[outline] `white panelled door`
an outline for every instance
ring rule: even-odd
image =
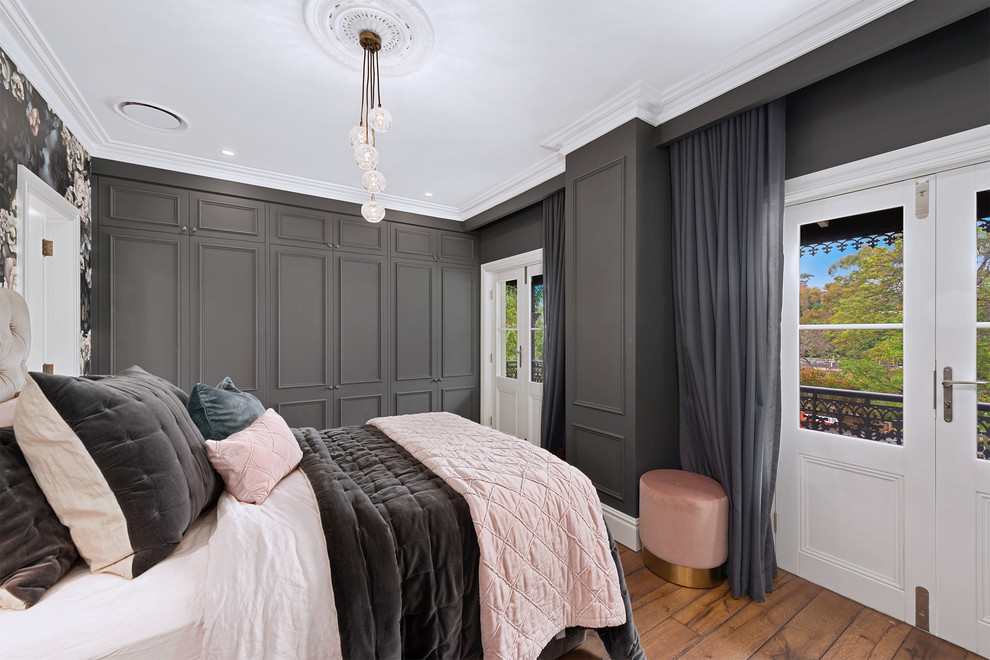
[[[494,375],[494,428],[518,437],[524,437],[528,420],[526,408],[526,389],[521,367],[520,353],[522,349],[520,333],[525,332],[521,322],[525,320],[525,295],[520,296],[524,274],[523,267],[500,272],[497,276],[495,294],[497,313],[497,323],[494,348],[490,353],[494,353],[495,364]]]
[[[937,391],[935,480],[936,484],[936,512],[934,534],[936,538],[938,635],[984,656],[990,656],[990,387],[966,382],[990,380],[990,163],[940,173],[937,177],[936,200],[937,215],[936,370]]]
[[[777,496],[779,561],[782,568],[986,656],[990,648],[990,386],[976,386],[976,380],[990,380],[990,165],[985,164],[788,207],[785,212],[785,281],[782,332],[782,436]]]
[[[483,308],[482,377],[483,417],[494,428],[539,445],[542,407],[543,373],[544,291],[540,250],[483,265],[483,295],[487,303]]]

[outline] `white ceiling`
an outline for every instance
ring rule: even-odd
[[[563,171],[563,154],[636,116],[656,125],[902,5],[909,0],[629,0],[606,2],[579,0],[419,0],[435,31],[435,46],[427,62],[416,72],[382,79],[382,101],[394,114],[394,129],[379,139],[380,169],[388,178],[386,207],[463,220]],[[93,155],[357,202],[367,199],[346,136],[358,117],[360,74],[329,56],[307,30],[302,0],[91,0],[0,0],[0,43]],[[114,102],[131,98],[164,106],[187,119],[188,129],[173,134],[140,127],[113,112]],[[233,149],[235,157],[222,156],[220,149]]]

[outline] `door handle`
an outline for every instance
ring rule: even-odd
[[[990,381],[975,380],[971,381],[955,380],[952,379],[953,372],[951,367],[945,367],[943,371],[943,379],[942,383],[943,389],[943,409],[944,421],[949,422],[953,421],[952,406],[953,398],[952,391],[953,385],[979,385],[990,384]]]

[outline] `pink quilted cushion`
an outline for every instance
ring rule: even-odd
[[[283,477],[297,467],[302,457],[302,452],[294,436],[284,420],[273,409],[269,409],[248,427],[220,441],[205,440],[208,457],[213,466],[221,476],[229,492],[241,502],[261,504]]]

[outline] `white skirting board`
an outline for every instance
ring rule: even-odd
[[[606,522],[616,542],[621,544],[635,551],[639,551],[642,547],[639,532],[639,520],[606,505],[602,505],[603,515]]]

